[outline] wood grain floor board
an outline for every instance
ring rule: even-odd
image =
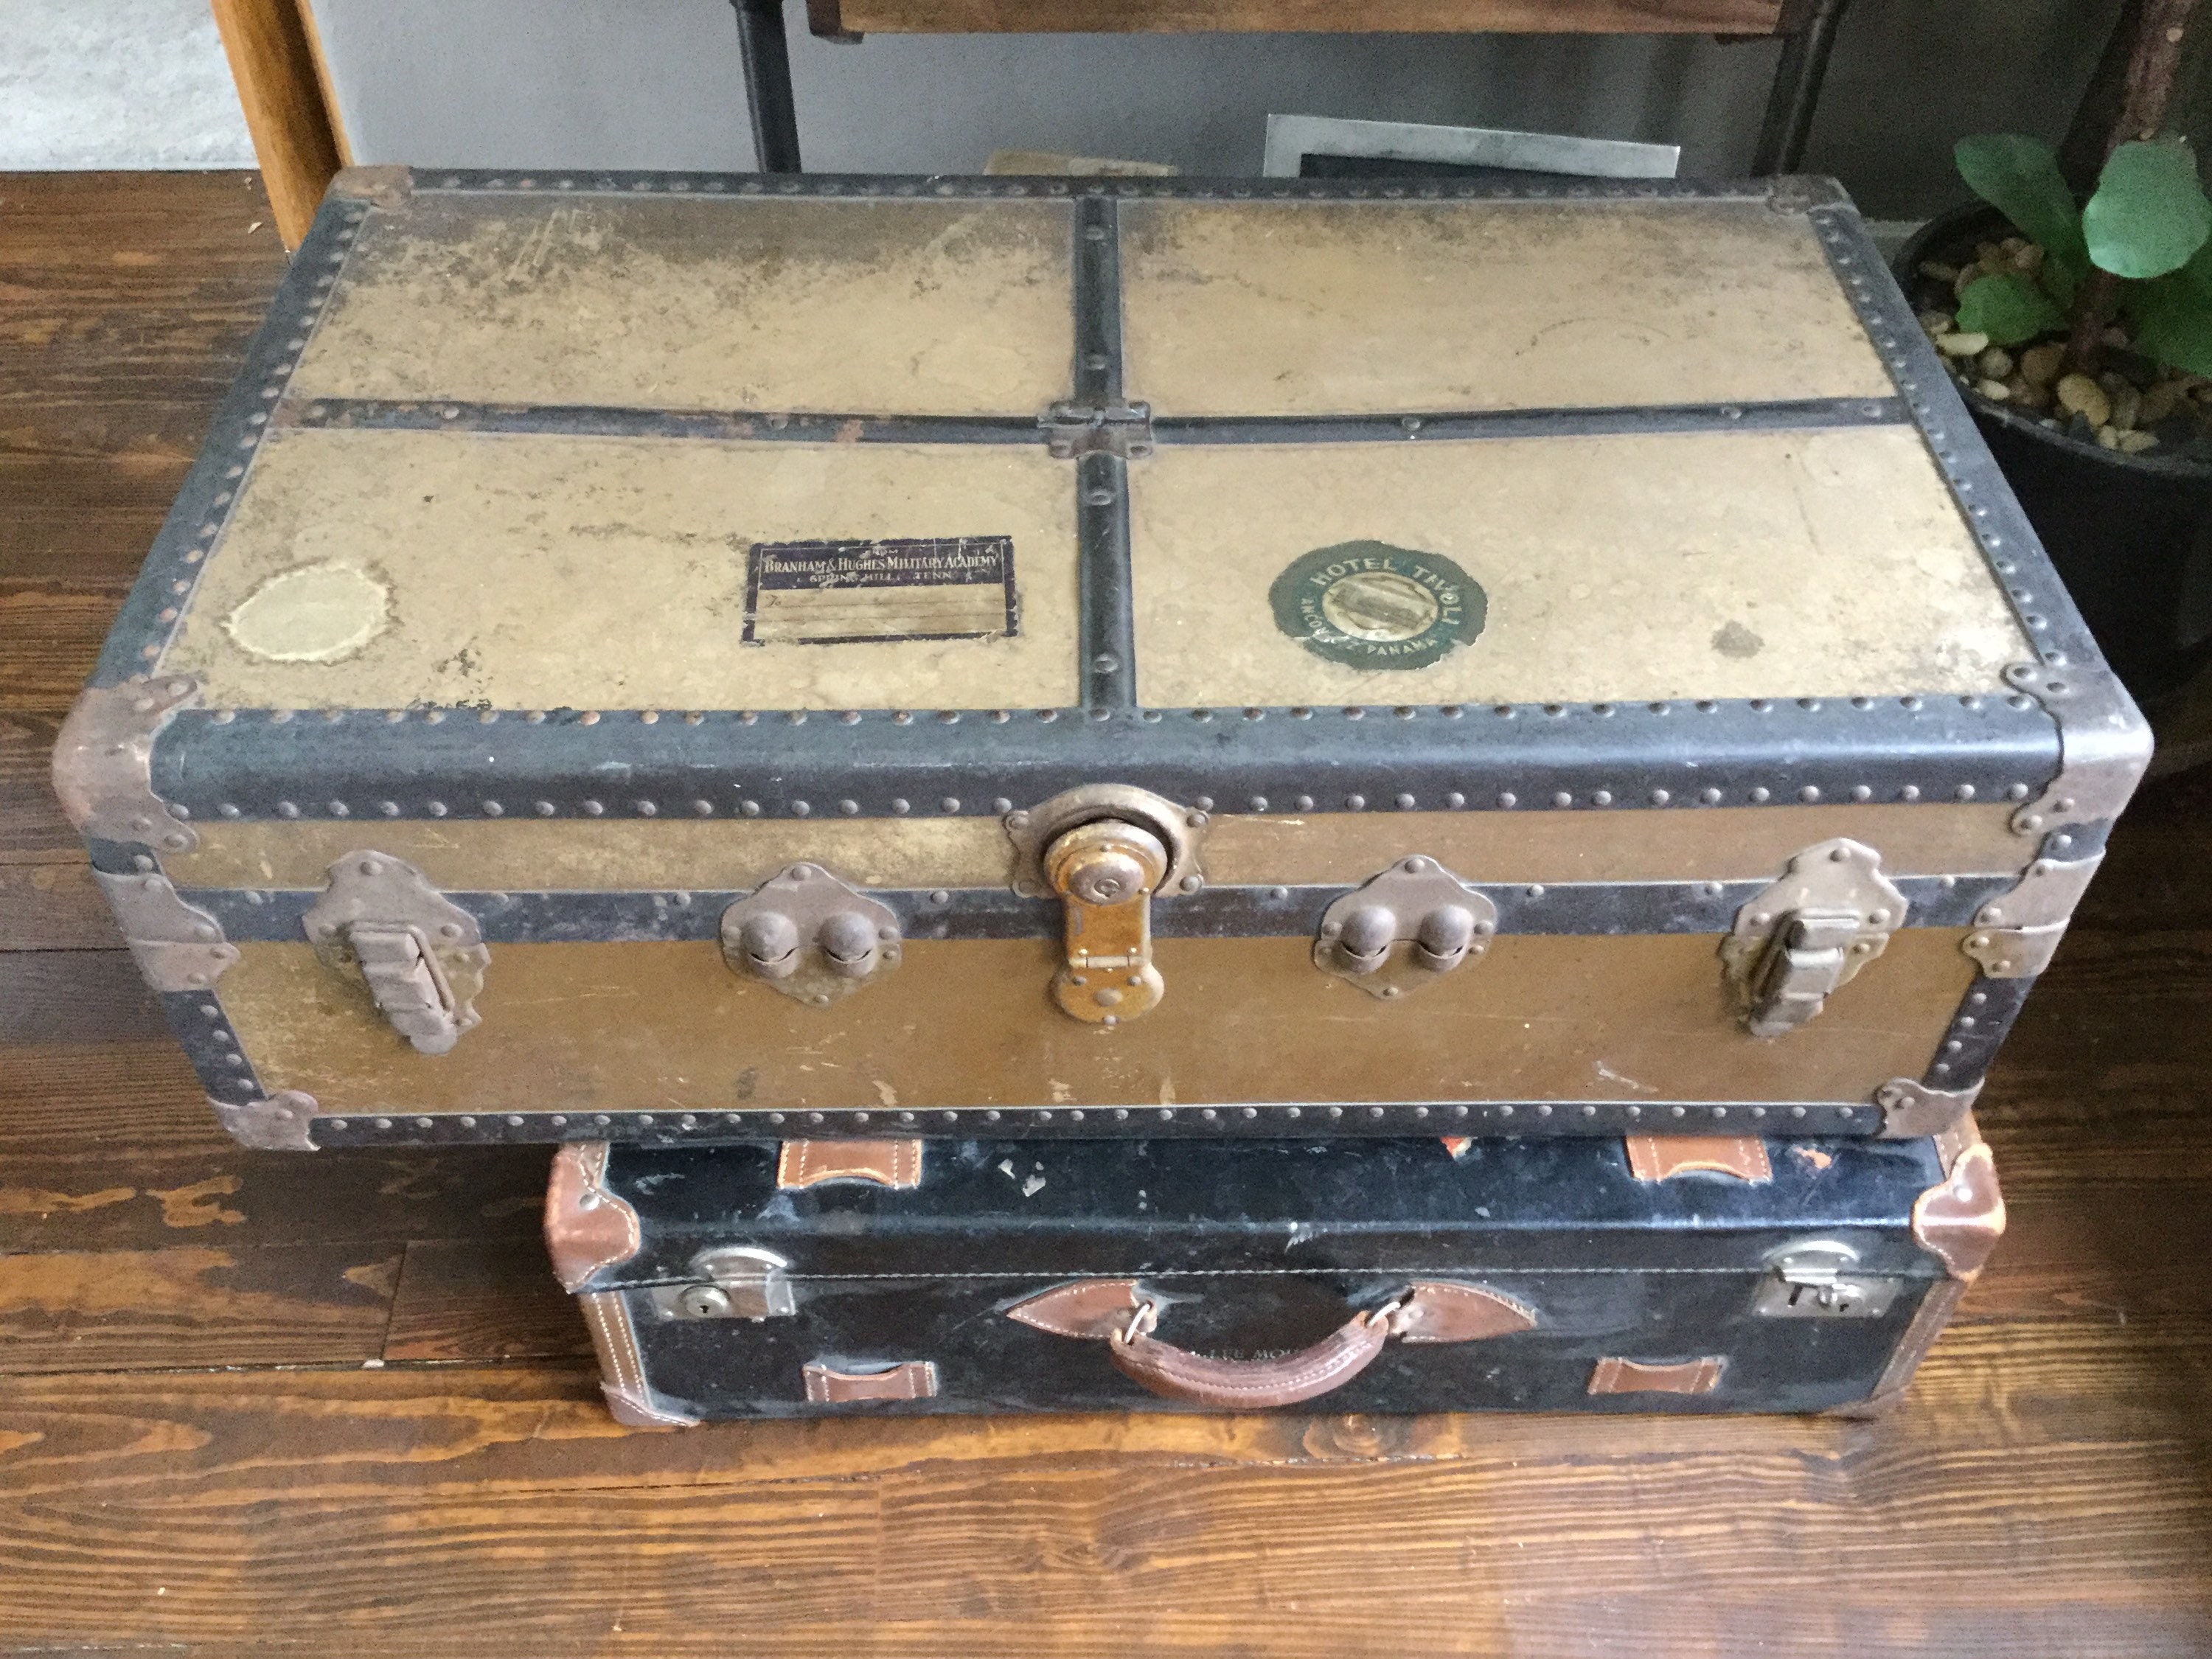
[[[2212,1637],[2212,777],[2173,779],[2145,792],[1991,1080],[1981,1109],[2011,1204],[2012,1232],[1898,1411],[1879,1422],[1656,1417],[854,1419],[633,1434],[606,1417],[573,1306],[550,1286],[534,1235],[542,1149],[297,1155],[247,1153],[220,1134],[109,923],[46,786],[46,751],[282,267],[248,174],[0,177],[0,1656],[1030,1656],[1261,1659],[1292,1655],[1912,1659],[2204,1659]]]

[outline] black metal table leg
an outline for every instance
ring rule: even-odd
[[[1753,160],[1751,173],[1758,177],[1794,172],[1801,163],[1836,32],[1846,0],[1813,0],[1806,22],[1786,38]]]
[[[781,0],[732,0],[737,18],[751,129],[758,167],[763,172],[796,173],[802,171]]]

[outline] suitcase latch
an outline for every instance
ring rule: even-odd
[[[1858,842],[1839,838],[1807,848],[1791,858],[1784,876],[1739,909],[1731,934],[1721,943],[1724,974],[1736,993],[1747,1030],[1755,1037],[1773,1038],[1802,1026],[1822,1012],[1828,996],[1884,951],[1892,933],[1903,925],[1908,902],[1881,872],[1879,854]]]
[[[1497,927],[1497,905],[1431,857],[1407,856],[1332,903],[1324,912],[1312,954],[1316,966],[1380,999],[1395,999],[1422,988],[1486,954]]]
[[[901,957],[901,932],[896,913],[816,865],[794,864],[724,911],[719,929],[725,960],[734,971],[810,1006],[825,1006],[896,967]]]
[[[1085,823],[1058,836],[1045,850],[1042,861],[1047,881],[1064,902],[1064,962],[1053,981],[1052,994],[1061,1010],[1080,1021],[1109,1026],[1147,1012],[1162,1000],[1165,985],[1152,958],[1151,900],[1170,868],[1170,854],[1158,836],[1135,824],[1112,817]]]
[[[461,1035],[479,1023],[472,1001],[481,992],[489,955],[474,915],[447,900],[412,865],[384,854],[365,851],[349,854],[329,867],[329,886],[303,918],[307,935],[327,968],[364,983],[380,1014],[421,1054],[441,1054],[452,1050]]]
[[[1759,1289],[1753,1311],[1762,1316],[1799,1318],[1874,1318],[1885,1314],[1905,1286],[1901,1278],[1857,1273],[1858,1255],[1850,1246],[1834,1240],[1811,1240],[1790,1244],[1769,1258],[1770,1273]]]
[[[664,1320],[744,1319],[756,1321],[794,1316],[796,1308],[787,1260],[769,1250],[750,1246],[725,1246],[702,1251],[690,1264],[699,1282],[653,1287],[650,1299],[657,1316]]]

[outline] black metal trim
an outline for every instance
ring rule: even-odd
[[[1809,216],[1832,270],[1895,384],[2024,635],[2045,665],[2070,668],[2078,676],[2108,673],[2098,648],[1971,417],[1954,381],[1858,216],[1844,206],[1811,209]]]
[[[218,991],[212,989],[155,994],[175,1038],[210,1098],[225,1104],[248,1105],[268,1097],[259,1077],[243,1051],[238,1036],[224,1012]],[[303,938],[296,931],[287,938]]]
[[[311,1121],[309,1136],[317,1147],[619,1140],[659,1146],[702,1145],[787,1137],[836,1138],[1019,1136],[1025,1139],[1166,1138],[1514,1135],[1671,1133],[1872,1137],[1881,1128],[1881,1109],[1864,1103],[1552,1102],[1460,1103],[1000,1109],[782,1110],[437,1114],[329,1112]]]
[[[755,410],[691,410],[594,405],[498,404],[446,401],[404,401],[319,397],[310,399],[288,398],[270,420],[276,428],[458,432],[827,444],[1038,444],[1043,436],[1034,416],[890,416],[851,413],[799,413]]]
[[[1737,911],[1771,884],[1759,880],[1473,884],[1497,907],[1499,935],[1723,934],[1729,932]],[[642,890],[449,891],[442,896],[475,917],[486,943],[705,941],[717,938],[721,912],[747,896],[747,890]],[[1325,910],[1352,886],[1210,885],[1154,903],[1152,932],[1158,938],[1313,938]],[[1058,901],[1025,897],[1002,888],[868,890],[868,896],[892,909],[907,939],[966,940],[1056,937],[1062,923]],[[303,940],[304,918],[322,890],[186,889],[179,896],[216,918],[230,944]],[[1909,902],[1908,926],[1922,928],[1967,927],[1982,905],[2018,886],[2018,872],[1893,878]]]
[[[1193,178],[1091,179],[957,174],[777,174],[574,169],[531,170],[413,168],[410,188],[421,193],[662,193],[744,198],[781,196],[814,198],[1156,198],[1223,202],[1372,200],[1379,203],[1449,200],[1540,201],[1599,199],[1782,202],[1792,210],[1848,201],[1839,185],[1823,177],[1793,177],[1727,181],[1688,179],[1613,180],[1566,179],[1356,180],[1346,179],[1232,179]]]
[[[1129,710],[1135,705],[1135,658],[1127,463],[1110,453],[1095,451],[1081,457],[1076,467],[1080,554],[1079,624],[1080,676],[1085,708],[1094,711]]]
[[[1979,1085],[2008,1036],[2038,978],[1993,979],[1978,976],[1966,992],[1922,1082],[1928,1088],[1956,1091]]]
[[[1727,702],[1267,709],[740,712],[416,710],[182,711],[159,736],[153,757],[152,787],[180,816],[251,819],[648,816],[884,817],[1000,814],[1103,777],[1139,777],[1153,790],[1203,811],[1623,810],[1810,802],[2025,800],[2051,781],[2058,763],[2052,720],[2032,696],[2018,694]],[[1321,740],[1324,726],[1363,721],[1356,749]]]
[[[203,570],[206,556],[227,523],[297,361],[319,325],[343,261],[370,210],[367,201],[334,198],[325,204],[296,252],[264,319],[247,346],[243,364],[215,415],[206,440],[173,506],[106,641],[90,683],[112,686],[149,672],[167,649]]]
[[[1076,401],[1099,410],[1121,405],[1123,393],[1122,333],[1118,219],[1112,198],[1086,194],[1076,202],[1073,258],[1074,326],[1073,390]]]
[[[1152,436],[1162,446],[1335,443],[1821,429],[1904,424],[1911,418],[1901,398],[1813,399],[1727,404],[1452,411],[1353,416],[1157,416],[1152,423]]]

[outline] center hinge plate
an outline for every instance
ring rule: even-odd
[[[1106,453],[1127,459],[1151,455],[1155,443],[1149,404],[1134,402],[1099,407],[1068,403],[1055,404],[1039,419],[1039,425],[1046,436],[1050,453],[1056,459],[1075,459],[1095,453]]]
[[[1776,1037],[1806,1024],[1822,1011],[1827,997],[1884,951],[1893,932],[1903,925],[1908,902],[1881,872],[1875,850],[1843,837],[1808,847],[1791,858],[1783,876],[1741,908],[1721,947],[1724,972],[1740,1002],[1747,1030],[1755,1037]]]
[[[1838,1240],[1814,1239],[1790,1243],[1768,1258],[1769,1275],[1761,1284],[1753,1306],[1755,1315],[1771,1317],[1839,1319],[1878,1317],[1886,1313],[1905,1286],[1901,1277],[1858,1273],[1858,1252]]]
[[[371,849],[349,853],[329,866],[329,885],[302,920],[307,936],[326,968],[365,985],[379,1012],[420,1054],[440,1054],[452,1050],[461,1035],[480,1023],[472,1004],[482,990],[489,957],[475,916],[444,897],[418,869],[404,860]]]

